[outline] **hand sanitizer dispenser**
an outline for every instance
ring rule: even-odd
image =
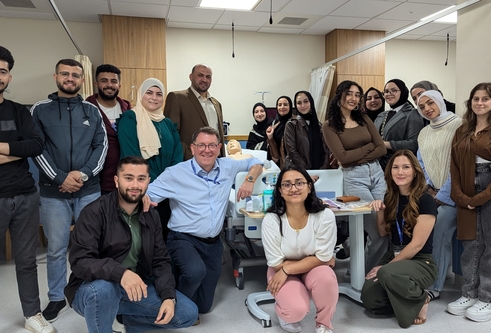
[[[273,204],[273,189],[269,183],[268,183],[266,188],[264,189],[263,194],[263,211],[266,212],[269,207]]]

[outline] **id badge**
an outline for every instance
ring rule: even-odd
[[[394,257],[397,257],[400,253],[404,247],[405,246],[393,246]]]

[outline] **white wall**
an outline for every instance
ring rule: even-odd
[[[192,67],[197,63],[206,62],[213,70],[213,82],[209,92],[223,104],[225,120],[231,122],[230,134],[248,134],[253,123],[252,105],[262,98],[253,91],[272,91],[265,95],[265,104],[273,107],[278,96],[285,94],[292,97],[297,90],[308,89],[310,81],[310,70],[324,63],[324,36],[270,34],[237,31],[235,37],[235,58],[231,58],[232,48],[231,31],[168,28],[166,33],[167,61],[167,82],[169,91],[186,89],[190,84],[188,77]],[[12,74],[13,80],[9,87],[12,92],[5,97],[25,104],[31,104],[44,99],[56,89],[52,76],[56,62],[63,58],[71,58],[78,53],[58,21],[5,18],[0,19],[0,31],[4,31],[0,44],[11,50],[16,61]],[[446,46],[444,42],[393,40],[386,43],[386,78],[401,78],[409,87],[416,82],[425,79],[436,82],[448,100],[455,101],[456,76],[455,71],[455,43],[450,44],[449,66],[444,66]],[[98,23],[68,22],[68,26],[82,50],[92,61],[94,68],[103,62],[102,25]]]
[[[491,82],[491,45],[489,42],[489,33],[491,29],[491,0],[483,0],[459,12],[458,20],[459,22],[457,29],[458,42],[457,61],[458,66],[457,73],[459,79],[457,83],[457,103],[461,105],[467,100],[472,89],[480,82]],[[462,116],[466,109],[462,106],[460,114]]]
[[[292,99],[295,92],[301,90],[308,90],[310,82],[310,70],[324,64],[324,36],[288,35],[235,31],[235,58],[232,58],[232,40],[230,31],[216,30],[203,30],[168,28],[166,32],[167,64],[167,82],[169,91],[186,89],[190,86],[189,75],[193,66],[198,63],[205,63],[213,69],[213,81],[209,92],[220,101],[223,107],[224,120],[230,122],[230,134],[248,134],[254,123],[252,115],[252,107],[256,102],[261,101],[261,95],[255,95],[254,91],[271,91],[271,94],[264,94],[265,106],[273,107],[278,97],[282,95],[289,95]]]
[[[446,49],[446,42],[434,41],[420,41],[396,39],[386,42],[386,81],[391,79],[398,78],[404,81],[409,90],[417,81],[427,80],[437,84],[447,100],[455,102],[456,84],[456,42],[451,42],[449,46],[449,54],[448,65],[445,67]],[[412,102],[412,98],[408,99]],[[459,110],[459,105],[456,109]]]
[[[15,62],[12,72],[13,80],[9,86],[10,94],[4,94],[5,98],[24,104],[31,104],[47,98],[48,94],[57,90],[56,85],[53,79],[54,67],[59,60],[65,58],[72,58],[78,53],[59,21],[9,18],[1,17],[0,22],[1,37],[0,44],[10,50],[14,58]],[[74,38],[84,54],[88,55],[95,67],[103,61],[102,40],[102,25],[93,23],[68,22],[67,24]]]

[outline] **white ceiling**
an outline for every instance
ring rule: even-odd
[[[422,18],[456,4],[458,0],[273,0],[273,24],[269,25],[269,13],[271,0],[264,0],[251,12],[208,9],[197,8],[200,0],[53,0],[65,21],[100,22],[99,14],[159,18],[165,18],[167,27],[184,28],[229,30],[233,21],[236,30],[272,33],[317,35],[325,35],[335,29],[381,30],[389,34],[416,23]],[[47,19],[56,20],[48,0],[0,0],[0,17]],[[448,32],[452,41],[456,40],[456,25],[451,24],[431,23],[407,33],[399,38],[430,40],[445,40]],[[299,26],[278,24],[284,17],[307,18],[305,22]],[[17,8],[5,6],[3,2],[18,3],[31,2],[36,8]]]

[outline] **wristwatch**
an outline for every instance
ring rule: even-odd
[[[81,176],[81,180],[84,182],[86,182],[88,179],[88,175],[80,171],[79,171]]]
[[[167,298],[166,301],[168,299],[173,301],[174,305],[176,304],[176,299],[174,298]]]
[[[246,179],[248,182],[253,183],[254,181],[254,180],[253,176],[249,175]]]

